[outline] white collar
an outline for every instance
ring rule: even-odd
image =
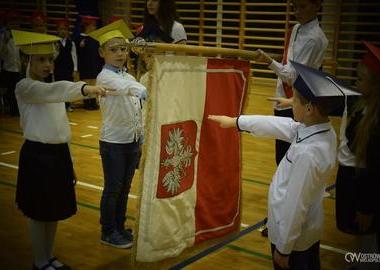
[[[314,135],[330,131],[330,130],[332,127],[330,122],[326,122],[326,123],[312,125],[310,126],[301,125],[299,129],[297,131],[296,143],[302,142],[304,140],[313,136]]]

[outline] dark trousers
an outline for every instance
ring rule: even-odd
[[[3,79],[3,83],[7,90],[5,97],[5,104],[9,106],[10,114],[13,116],[18,116],[19,114],[18,106],[17,101],[15,95],[15,90],[17,82],[20,80],[20,73],[18,72],[11,72],[4,70],[2,72]]]
[[[109,143],[100,141],[100,152],[102,161],[104,176],[104,188],[101,200],[101,213],[100,222],[102,226],[102,232],[106,234],[112,233],[115,229],[120,231],[124,230],[124,224],[126,220],[126,215],[128,196],[130,189],[133,176],[140,157],[140,143],[138,142],[123,144]]]
[[[287,270],[318,270],[320,269],[319,246],[320,242],[319,241],[313,245],[308,249],[304,251],[292,251],[289,258],[289,269]],[[284,270],[276,264],[275,264],[273,260],[274,268],[274,270]],[[275,245],[271,244],[271,248],[272,256],[273,258],[275,247]]]
[[[84,104],[84,108],[87,110],[97,110],[98,108],[97,101],[96,103],[96,98],[90,98],[86,99],[83,99]]]
[[[278,165],[281,161],[283,157],[284,157],[290,146],[290,143],[280,140],[276,140],[275,145],[276,157],[276,164]],[[292,109],[287,109],[285,110],[274,110],[274,115],[276,116],[285,117],[289,117],[293,118],[293,113]]]

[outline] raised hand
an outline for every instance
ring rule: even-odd
[[[85,95],[93,95],[102,96],[106,96],[108,92],[111,92],[115,90],[113,89],[107,88],[102,86],[94,85],[86,85],[85,87],[84,85],[83,91]]]
[[[147,100],[147,92],[146,88],[142,85],[138,85],[140,86],[135,86],[131,87],[129,93],[134,96],[138,98],[143,100]]]
[[[257,50],[256,50],[258,57],[257,55],[256,61],[261,62],[268,64],[268,65],[272,63],[273,59],[266,53],[263,50],[259,49]]]
[[[293,101],[293,99],[292,98],[274,97],[270,97],[266,99],[269,101],[271,101],[276,103],[276,107],[279,108],[283,109],[287,108],[292,107]]]
[[[222,115],[209,115],[208,118],[209,119],[218,123],[219,123],[219,126],[223,128],[229,128],[236,127],[236,117],[230,117]]]

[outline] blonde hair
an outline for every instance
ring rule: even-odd
[[[357,164],[367,164],[367,154],[370,140],[373,139],[373,134],[379,124],[380,112],[380,81],[377,74],[367,69],[361,62],[358,66],[358,70],[367,70],[368,74],[368,80],[369,89],[367,97],[360,99],[355,106],[353,113],[358,112],[365,110],[364,114],[356,128],[353,143],[354,148],[357,161],[356,160]]]

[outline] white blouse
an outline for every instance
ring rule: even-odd
[[[187,36],[184,28],[182,24],[176,21],[174,21],[172,29],[171,36],[173,39],[173,43],[177,43],[182,41],[186,41],[187,40]]]
[[[68,102],[84,98],[80,91],[85,82],[77,82],[61,81],[50,83],[46,83],[29,78],[25,78],[17,83],[15,92],[20,114],[20,123],[23,130],[25,139],[38,142],[53,144],[66,143],[71,140],[71,133],[64,102]]]

